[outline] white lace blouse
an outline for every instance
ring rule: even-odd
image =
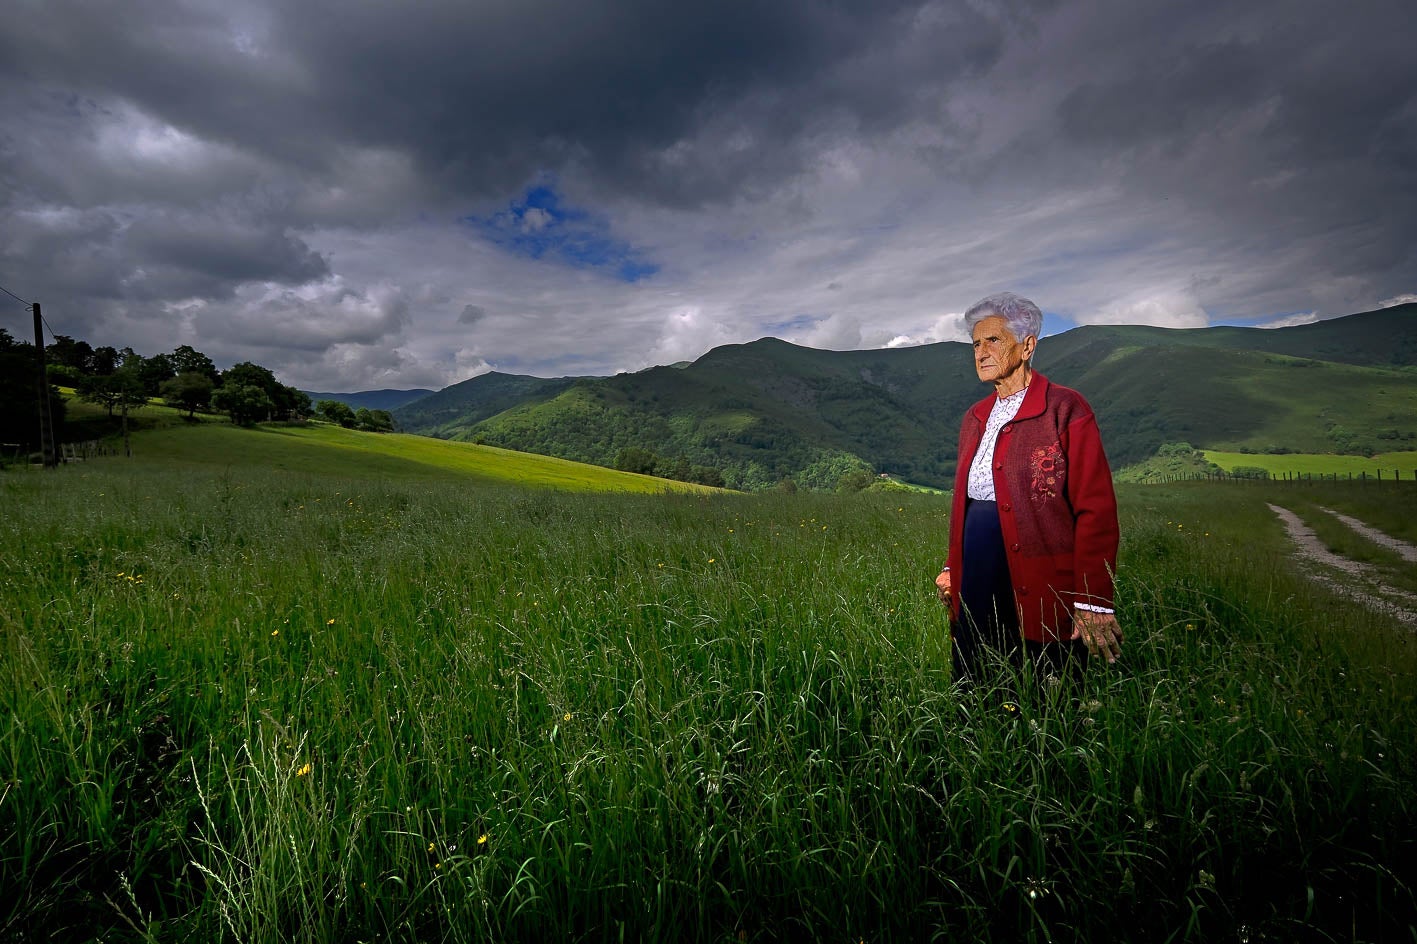
[[[1021,407],[1029,388],[1025,387],[1019,391],[1006,397],[997,398],[991,409],[983,434],[970,467],[967,488],[967,497],[975,500],[996,501],[996,495],[993,476],[993,458],[999,433],[1004,425],[1014,419]]]

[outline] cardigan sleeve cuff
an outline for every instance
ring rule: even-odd
[[[1114,614],[1116,609],[1080,602],[1075,602],[1073,606],[1077,609],[1096,613],[1109,614]]]

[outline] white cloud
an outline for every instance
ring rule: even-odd
[[[1269,329],[1289,327],[1313,323],[1320,320],[1317,313],[1309,311],[1281,317],[1255,325],[1255,327]]]
[[[525,211],[521,219],[521,229],[523,233],[537,233],[548,227],[553,221],[553,217],[547,210],[537,207],[532,207]]]
[[[1208,315],[1191,293],[1185,290],[1171,290],[1152,293],[1141,293],[1114,300],[1095,310],[1079,312],[1074,319],[1080,324],[1101,324],[1110,325],[1137,324],[1173,328],[1188,328],[1207,327],[1210,322]]]
[[[1405,304],[1417,303],[1417,294],[1411,293],[1404,293],[1386,299],[1378,303],[1379,309],[1383,308],[1392,307]]]

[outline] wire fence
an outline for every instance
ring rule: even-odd
[[[1330,473],[1289,471],[1285,472],[1257,470],[1238,472],[1199,472],[1165,475],[1143,479],[1143,484],[1161,484],[1188,481],[1305,483],[1314,482],[1349,482],[1358,484],[1392,482],[1412,482],[1417,485],[1417,468],[1405,473],[1400,469],[1378,469],[1371,472],[1366,470]]]

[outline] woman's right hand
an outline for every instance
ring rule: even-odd
[[[939,574],[935,580],[937,588],[937,594],[940,602],[947,605],[950,603],[951,586],[951,574],[947,567]]]

